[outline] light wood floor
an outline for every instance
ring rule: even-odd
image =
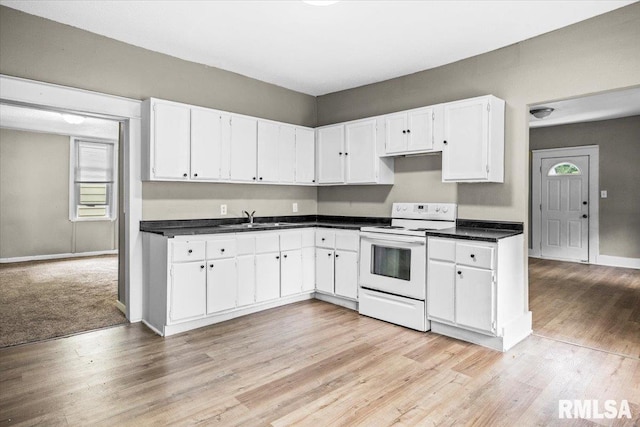
[[[543,336],[640,358],[640,270],[581,264],[529,258],[529,267],[530,309],[533,314],[533,332]]]
[[[249,425],[371,426],[402,425],[463,424],[520,426],[561,424],[558,419],[558,399],[628,399],[634,419],[617,425],[638,425],[640,421],[640,360],[532,336],[505,354],[434,334],[414,331],[364,317],[348,309],[313,300],[274,309],[167,338],[158,337],[140,324],[112,328],[61,339],[0,350],[0,425]],[[576,425],[596,425],[586,420]]]

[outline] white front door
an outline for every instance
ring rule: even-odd
[[[542,257],[581,262],[588,262],[589,199],[589,155],[566,157],[550,157],[541,159],[541,253]]]

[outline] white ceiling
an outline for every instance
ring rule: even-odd
[[[106,140],[118,140],[119,136],[119,124],[117,121],[88,117],[84,117],[84,121],[79,124],[71,124],[64,120],[62,114],[58,112],[4,104],[0,104],[0,128],[5,128],[37,132],[49,133],[67,136],[72,136]]]
[[[583,97],[552,102],[531,106],[530,109],[538,107],[549,107],[554,109],[550,116],[542,119],[538,119],[529,114],[531,128],[553,126],[574,123],[611,119],[631,116],[640,115],[640,88],[629,89],[597,94]]]
[[[372,83],[436,67],[506,46],[589,18],[629,4],[634,1],[573,0],[503,1],[384,1],[344,0],[330,6],[312,6],[297,0],[273,1],[194,1],[14,0],[0,0],[0,4],[151,50],[187,60],[220,68],[315,96]]]

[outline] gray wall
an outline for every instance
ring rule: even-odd
[[[323,214],[337,214],[341,213],[387,215],[393,201],[415,200],[432,201],[458,201],[460,217],[469,218],[522,221],[527,223],[529,174],[528,167],[528,104],[567,98],[619,88],[640,85],[640,52],[638,48],[640,37],[640,2],[607,14],[495,51],[437,68],[366,86],[318,97],[318,124],[323,125],[411,108],[487,94],[492,94],[506,100],[505,159],[505,184],[442,184],[433,159],[417,160],[413,158],[398,159],[396,163],[396,184],[382,197],[374,190],[363,190],[358,187],[320,188],[318,194],[318,213]]]
[[[316,98],[223,70],[189,62],[136,47],[65,25],[0,6],[0,73],[138,99],[155,97],[234,112],[306,126],[314,126],[316,121]],[[273,215],[291,212],[291,202],[299,202],[299,214],[316,214],[316,188],[245,185],[231,187],[227,185],[191,183],[181,184],[143,183],[143,219],[157,219],[213,217],[222,202],[229,204],[230,216],[244,209],[256,209],[258,215]]]
[[[116,223],[109,221],[73,222],[69,221],[69,136],[0,129],[0,258],[4,258],[103,251],[116,249]]]
[[[627,117],[629,118],[530,129],[530,146],[531,150],[591,145],[599,145],[599,188],[608,191],[608,198],[599,200],[599,222],[600,254],[621,257],[640,258],[640,191],[637,187],[640,183],[640,116]]]

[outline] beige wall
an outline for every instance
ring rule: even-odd
[[[223,70],[189,62],[136,47],[68,26],[0,6],[0,73],[8,75],[48,82],[138,99],[155,97],[234,112],[306,126],[314,126],[316,121],[316,98]],[[209,217],[218,212],[220,203],[229,203],[230,215],[243,209],[255,209],[261,216],[291,213],[291,202],[299,202],[299,214],[316,214],[316,189],[251,185],[234,186],[232,191],[228,185],[191,183],[181,184],[144,183],[143,188],[143,219],[161,219]]]
[[[621,257],[640,258],[640,192],[638,188],[640,181],[640,115],[621,119],[530,129],[530,150],[593,145],[599,146],[599,189],[608,191],[608,198],[599,200],[599,224],[600,254]]]
[[[372,208],[373,191],[363,191],[358,186],[337,189],[321,188],[318,193],[318,214],[337,214],[345,212],[361,215],[371,214],[382,215],[390,212],[390,203],[408,198],[426,201],[458,201],[460,218],[527,221],[528,203],[528,104],[566,98],[640,84],[640,52],[638,48],[640,37],[640,2],[569,27],[495,51],[434,69],[362,87],[318,97],[318,124],[323,125],[411,108],[487,94],[492,94],[506,100],[505,159],[505,184],[442,184],[440,175],[429,160],[399,159],[396,164],[396,183],[384,197],[378,196],[383,203]],[[414,164],[425,170],[416,170]]]
[[[115,223],[110,221],[72,223],[69,219],[69,136],[64,136],[4,129],[0,129],[0,258],[6,258],[112,250],[116,248]]]

